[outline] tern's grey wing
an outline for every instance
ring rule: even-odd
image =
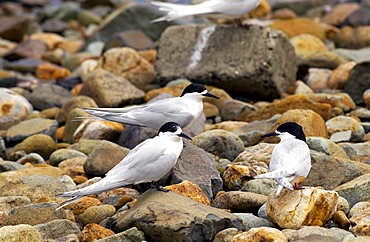
[[[133,119],[139,121],[144,126],[152,128],[158,130],[164,123],[169,122],[175,122],[179,124],[183,129],[192,121],[194,117],[188,111],[188,106],[183,99],[178,97],[176,98],[170,98],[162,100],[148,104],[141,110],[135,110],[129,113]]]

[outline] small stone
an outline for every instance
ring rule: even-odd
[[[339,33],[334,36],[334,41],[337,48],[358,49],[369,46],[370,40],[368,33],[370,28],[370,26],[361,26],[353,28],[349,26],[345,26],[341,28]]]
[[[348,3],[344,2],[333,6],[333,7],[330,12],[325,15],[322,20],[322,22],[337,26],[340,26],[346,18],[348,16],[353,12],[361,7],[358,3]]]
[[[35,134],[45,134],[54,137],[58,126],[58,122],[56,120],[40,118],[36,118],[32,119],[26,120],[20,123],[9,128],[7,132],[6,138],[7,142],[19,142]]]
[[[266,219],[261,218],[256,216],[252,214],[246,213],[233,213],[242,219],[245,225],[245,230],[247,231],[253,228],[262,227],[275,227],[275,225]]]
[[[265,227],[261,227],[259,228],[253,228],[246,232],[243,232],[236,235],[232,238],[231,242],[246,241],[254,242],[263,241],[271,241],[288,242],[288,241],[285,235],[280,231],[278,229]]]
[[[195,201],[202,203],[206,205],[210,205],[210,202],[208,198],[200,188],[199,186],[188,181],[184,181],[178,184],[170,185],[163,188],[168,189],[179,194],[189,198]]]
[[[32,40],[30,39],[22,42],[4,56],[5,59],[12,61],[12,60],[16,60],[24,58],[41,59],[42,54],[46,52],[48,48],[46,44],[42,41],[38,40]]]
[[[69,91],[58,85],[53,84],[49,83],[45,83],[38,85],[33,91],[27,99],[31,102],[35,109],[42,110],[49,108],[56,107],[62,107],[62,105],[66,103],[69,99],[73,97],[73,95],[69,93]]]
[[[347,217],[343,211],[338,211],[334,213],[333,217],[333,221],[337,224],[338,224],[339,228],[341,228],[347,230],[348,230],[351,224],[350,220]]]
[[[59,149],[55,151],[50,155],[49,162],[52,166],[58,166],[58,164],[65,160],[77,157],[82,157],[87,158],[87,156],[83,153],[79,151],[71,149]]]
[[[332,141],[328,139],[320,137],[307,137],[306,141],[310,149],[318,151],[326,155],[348,159],[349,157],[344,149],[343,149]]]
[[[338,132],[347,131],[351,131],[351,136],[350,141],[353,142],[361,142],[365,133],[364,129],[360,123],[354,119],[350,117],[342,116],[338,116],[331,119],[326,122],[326,125],[328,129],[329,135],[331,135]]]
[[[346,84],[350,72],[354,67],[357,63],[353,61],[351,61],[340,65],[332,71],[332,73],[328,81],[328,86],[333,89],[343,89]]]
[[[17,160],[16,162],[20,164],[24,165],[28,163],[35,164],[46,164],[46,163],[42,157],[39,154],[35,153],[31,153]]]
[[[101,205],[99,206],[94,206],[88,207],[80,217],[83,224],[85,225],[93,223],[99,224],[101,221],[108,217],[110,217],[114,215],[116,211],[115,207],[111,205]]]
[[[121,123],[105,121],[98,121],[87,119],[85,119],[76,130],[73,135],[73,139],[77,142],[82,139],[108,140],[113,142],[117,140],[119,137],[124,128],[122,124]]]
[[[238,234],[238,230],[235,228],[227,228],[217,233],[213,241],[214,242],[226,242],[231,241],[233,236],[237,234]]]
[[[240,190],[248,181],[252,180],[255,175],[257,175],[257,171],[252,168],[253,167],[242,165],[230,165],[232,166],[228,166],[223,174],[224,185],[230,190]]]
[[[83,168],[83,164],[85,163],[87,158],[85,157],[76,157],[72,158],[69,158],[62,161],[58,164],[58,167],[64,171],[65,171],[66,175],[67,175],[72,178],[75,183],[78,184],[85,182],[88,179],[85,173]]]
[[[87,155],[89,155],[91,152],[95,147],[101,140],[80,140],[79,142],[72,145],[68,146],[68,149],[73,149],[81,152]]]
[[[332,71],[328,69],[320,68],[309,68],[309,72],[308,77],[307,84],[312,90],[317,91],[328,89],[328,81],[331,75]]]
[[[43,242],[44,241],[53,239],[57,239],[61,237],[67,236],[71,234],[72,234],[76,235],[79,239],[81,237],[81,233],[80,230],[76,224],[71,221],[67,219],[57,219],[43,224],[39,224],[34,226],[37,231],[41,234]]]
[[[152,40],[143,32],[140,30],[127,30],[122,32],[118,33],[111,37],[105,46],[105,50],[116,47],[128,47],[132,48],[136,50],[143,50],[152,48],[154,44]]]
[[[226,100],[223,104],[221,108],[221,116],[222,120],[237,120],[239,116],[243,113],[243,115],[246,115],[258,109],[256,107],[248,103],[237,100]]]
[[[124,241],[129,241],[136,242],[145,241],[145,236],[144,232],[140,231],[135,227],[133,227],[129,229],[119,233],[100,239],[99,238],[99,242],[103,242]]]
[[[54,140],[49,136],[44,134],[35,134],[25,139],[20,143],[15,146],[10,155],[10,156],[15,153],[15,152],[24,150],[27,154],[32,153],[36,153],[42,156],[45,160],[49,159],[51,153],[56,149],[54,148],[55,144]]]
[[[57,65],[50,63],[44,63],[40,65],[39,65],[36,70],[35,75],[38,78],[48,80],[59,79],[68,77],[71,73],[67,68],[61,67]]]
[[[57,115],[56,120],[60,123],[62,123],[66,121],[68,115],[73,109],[78,108],[82,108],[86,107],[91,108],[97,108],[98,106],[94,100],[90,97],[81,95],[79,96],[77,96],[73,97],[66,102],[61,108],[60,112]]]
[[[254,179],[256,180],[251,180],[244,184],[244,185],[241,189],[241,191],[249,192],[254,193],[261,194],[267,196],[273,192],[277,190],[278,185],[276,181],[272,179]]]
[[[210,126],[210,128],[206,131],[216,129],[220,129],[225,130],[230,132],[231,131],[240,127],[248,124],[249,123],[238,121],[223,121],[225,122],[218,123]]]
[[[203,149],[208,152],[218,156],[232,160],[236,158],[240,153],[244,151],[244,145],[240,138],[234,134],[230,132],[223,130],[211,130],[206,132],[205,132],[198,135],[192,139],[191,143]]]
[[[71,210],[75,216],[76,217],[77,217],[85,212],[89,207],[94,206],[101,206],[102,204],[99,199],[94,198],[90,197],[84,197],[67,205],[63,208],[66,209]]]
[[[59,35],[54,33],[35,33],[31,35],[30,34],[30,39],[35,40],[39,40],[47,44],[48,48],[52,50],[53,49],[55,49],[57,45],[65,41],[66,41],[66,39]]]
[[[325,39],[325,33],[324,31],[319,24],[316,23],[309,19],[305,18],[295,18],[297,19],[292,19],[275,21],[274,23],[269,26],[273,28],[282,31],[290,38],[301,34],[310,34],[315,36],[323,40]]]
[[[346,93],[337,93],[333,94],[325,93],[314,93],[312,94],[307,94],[308,97],[313,101],[321,103],[326,103],[330,104],[333,108],[336,107],[340,108],[346,113],[352,110],[356,107],[356,105],[350,96]]]
[[[91,224],[86,225],[82,231],[82,236],[81,241],[84,242],[92,242],[106,237],[111,236],[115,234],[112,230],[105,228],[97,224],[93,223]]]
[[[240,211],[248,211],[259,208],[260,207],[267,201],[267,196],[264,195],[247,192],[234,191],[230,191],[223,194],[217,197],[212,201],[211,205],[214,207],[224,209],[228,209]]]

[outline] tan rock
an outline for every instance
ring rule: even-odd
[[[290,94],[303,94],[314,93],[314,91],[305,83],[299,80],[297,81],[296,81],[295,85],[288,89],[287,93]]]
[[[354,67],[357,63],[353,61],[351,61],[340,65],[336,68],[333,71],[328,82],[328,86],[333,89],[343,89],[348,78],[350,72]]]
[[[370,44],[370,36],[369,34],[370,30],[370,26],[361,26],[354,28],[353,28],[349,26],[344,26],[336,36],[335,34],[334,41],[335,43],[337,48],[342,48],[357,49],[369,46]]]
[[[369,108],[370,106],[370,89],[368,89],[364,91],[363,95],[363,99],[365,103],[367,108]]]
[[[325,39],[325,32],[320,25],[311,20],[307,18],[295,18],[297,19],[280,20],[276,21],[269,26],[273,28],[282,31],[290,38],[301,34],[310,34],[315,36],[323,40]]]
[[[110,217],[114,215],[116,211],[115,207],[114,206],[105,204],[106,205],[94,206],[88,207],[80,217],[83,224],[85,225],[93,223],[99,224],[101,221],[108,217]]]
[[[92,242],[115,234],[113,231],[103,227],[97,224],[93,223],[91,224],[86,225],[82,231],[82,236],[81,241],[84,242]]]
[[[248,124],[247,122],[235,121],[223,121],[225,122],[218,123],[210,126],[209,129],[209,130],[216,129],[222,129],[227,131],[231,131],[244,125]]]
[[[318,91],[328,89],[328,84],[327,84],[330,77],[332,71],[330,69],[324,68],[309,68],[308,72],[307,85],[315,91]]]
[[[68,40],[61,42],[57,44],[57,47],[68,53],[72,54],[76,53],[80,50],[84,43],[84,41],[77,39],[73,39],[75,40]]]
[[[144,58],[140,56],[136,50],[126,47],[120,47],[118,48],[111,48],[105,52],[100,60],[99,65],[104,69],[116,75],[123,77],[128,80],[138,88],[143,88],[148,84],[154,81],[155,75],[154,66]]]
[[[293,110],[286,111],[275,123],[270,130],[272,131],[276,130],[278,126],[286,122],[295,122],[302,126],[306,137],[311,136],[328,138],[328,133],[324,119],[314,111],[307,109],[291,109]],[[278,141],[279,139],[274,138],[267,139],[266,137],[265,141]]]
[[[347,230],[349,229],[351,223],[349,219],[347,217],[343,211],[338,211],[334,213],[333,217],[333,221],[337,224],[338,224],[339,228],[341,228]]]
[[[219,109],[214,105],[210,103],[206,102],[204,102],[203,105],[203,111],[206,117],[208,118],[215,117],[219,116]]]
[[[31,153],[37,153],[42,156],[45,160],[49,159],[49,158],[51,154],[55,149],[55,143],[53,139],[49,136],[44,134],[35,134],[25,139],[20,143],[15,146],[10,155],[10,156],[18,151],[22,151],[22,150],[28,154]]]
[[[36,70],[35,75],[38,78],[48,80],[58,79],[65,78],[69,76],[71,72],[67,68],[61,67],[57,65],[50,63],[43,63],[38,66]]]
[[[350,230],[352,232],[357,236],[370,236],[370,219],[369,221],[370,213],[370,207],[369,202],[365,203],[357,203],[351,210],[352,213],[349,215],[353,215],[350,218],[351,223],[352,227]]]
[[[268,1],[266,0],[262,0],[257,8],[253,10],[247,14],[246,15],[250,18],[258,18],[267,17],[267,16],[271,11],[271,7]],[[243,15],[241,19],[243,20]]]
[[[261,143],[254,146],[245,149],[245,151],[240,154],[235,158],[234,163],[254,162],[255,161],[259,162],[263,162],[269,165],[271,157],[272,152],[276,145],[276,144]]]
[[[269,242],[288,242],[288,240],[284,234],[280,231],[278,229],[266,227],[260,227],[258,228],[253,228],[246,232],[243,232],[233,236],[231,242],[262,242],[260,241]]]
[[[55,49],[59,43],[63,42],[67,40],[63,37],[57,34],[53,33],[35,33],[28,37],[32,40],[38,40],[42,41],[47,44],[48,48],[51,50]]]
[[[153,49],[150,49],[146,50],[138,50],[138,53],[149,62],[153,64],[154,65],[156,63],[157,59],[157,51]]]
[[[79,177],[79,182],[77,183],[83,183],[81,182],[80,178],[81,176],[86,178],[87,181],[87,177],[84,171],[83,166],[87,158],[85,157],[75,157],[63,161],[58,164],[58,168],[66,172],[64,173],[69,176],[73,179],[77,177]]]
[[[186,86],[190,85],[188,84],[180,84],[182,85],[177,85],[168,87],[160,88],[151,90],[147,92],[145,98],[145,102],[147,102],[154,98],[163,93],[168,93],[176,97],[180,96]]]
[[[302,35],[298,35],[291,38],[290,41],[293,46],[295,50],[295,52],[300,59],[305,59],[314,53],[319,52],[328,52],[329,50],[326,46],[322,39],[310,34],[300,34]]]
[[[0,228],[0,240],[3,241],[8,241],[27,242],[39,242],[43,241],[42,238],[41,234],[36,230],[34,226],[27,224],[19,224],[21,225],[11,226],[4,226]]]
[[[165,188],[170,190],[181,195],[189,198],[200,203],[202,203],[206,205],[210,205],[210,202],[208,198],[199,186],[188,181],[184,181],[178,184],[170,185],[163,188]]]
[[[326,124],[329,135],[331,135],[335,133],[350,130],[351,132],[351,140],[349,141],[356,142],[361,142],[363,137],[365,133],[364,129],[360,122],[353,118],[344,116],[337,116],[327,121]]]
[[[120,123],[107,121],[103,121],[87,119],[81,123],[73,134],[73,138],[75,142],[77,142],[82,139],[90,139],[103,140],[116,141],[119,137],[124,128],[122,124]]]
[[[250,122],[258,120],[266,119],[270,118],[276,114],[282,114],[287,111],[293,109],[310,109],[318,114],[325,120],[327,120],[335,116],[334,112],[329,104],[316,103],[310,100],[307,95],[303,94],[296,95],[292,95],[282,99],[269,104],[259,109],[246,117],[246,122]]]
[[[339,55],[333,52],[315,52],[310,55],[305,59],[301,60],[299,64],[302,65],[311,66],[309,67],[325,68],[334,69],[338,67],[339,65],[344,64],[348,62],[346,59]]]
[[[224,209],[228,209],[240,211],[247,211],[252,209],[256,209],[260,208],[263,204],[267,202],[267,196],[259,194],[249,192],[235,191],[229,191],[231,192],[226,192],[218,196],[213,200],[211,204],[213,208],[214,207]]]
[[[334,214],[339,196],[336,192],[323,190],[315,188],[307,188],[300,190],[291,190],[283,188],[281,192],[277,197],[275,193],[271,193],[267,201],[266,210],[269,220],[277,224],[282,228],[296,229],[306,225],[312,226],[313,225],[319,225],[321,226],[327,222],[332,216]]]
[[[65,122],[69,113],[74,109],[77,108],[89,107],[93,108],[97,108],[98,106],[94,100],[90,97],[81,95],[74,97],[67,101],[62,107],[59,113],[57,114],[56,119],[59,123]]]

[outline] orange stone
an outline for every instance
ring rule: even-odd
[[[84,213],[86,209],[92,206],[98,206],[102,205],[101,201],[98,199],[90,197],[84,197],[80,199],[69,204],[64,207],[64,209],[68,209],[72,211],[75,216],[76,217],[77,217],[83,213]]]
[[[181,182],[181,183],[168,186],[164,187],[170,190],[181,195],[189,198],[200,203],[202,203],[210,206],[210,202],[208,198],[204,193],[202,189],[197,185],[185,180],[186,181]]]
[[[82,232],[82,236],[81,241],[84,242],[92,242],[115,234],[113,231],[94,223],[90,223],[92,224],[87,224],[84,228]]]
[[[38,66],[36,71],[35,74],[36,77],[47,80],[57,79],[64,78],[69,76],[71,72],[67,68],[61,67],[57,65],[50,63],[43,63]]]

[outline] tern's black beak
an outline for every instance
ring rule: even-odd
[[[204,96],[213,98],[217,99],[221,99],[215,95],[212,94],[208,92],[205,94],[204,95]]]
[[[265,137],[276,136],[279,134],[275,132],[270,132],[272,133],[268,133],[259,137],[262,137],[260,138]]]
[[[182,132],[178,135],[178,136],[191,140],[193,140],[191,138]]]

